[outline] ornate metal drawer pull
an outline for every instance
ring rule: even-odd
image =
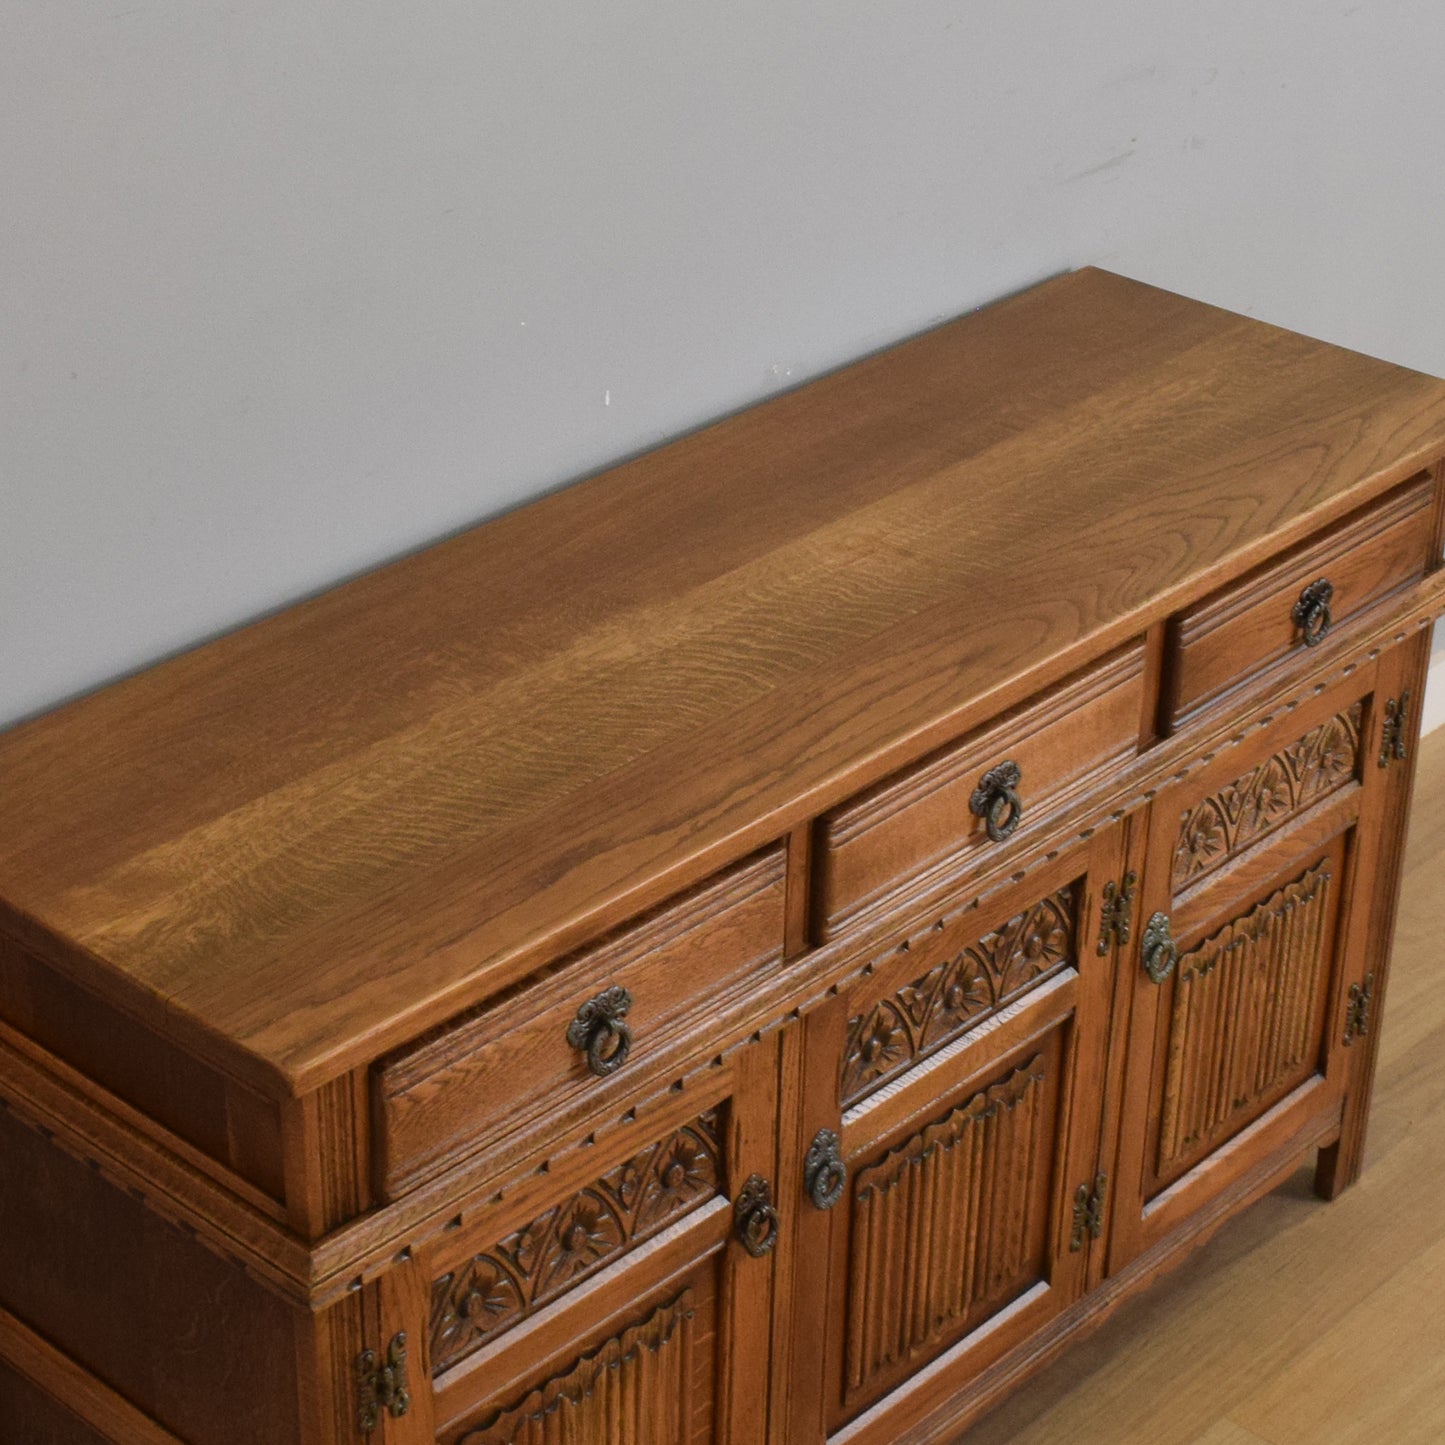
[[[567,1044],[585,1053],[588,1067],[593,1074],[603,1078],[615,1072],[627,1061],[632,1043],[632,1032],[623,1020],[632,1007],[633,999],[627,989],[613,985],[581,1006],[566,1033]]]
[[[1020,766],[1012,760],[1002,763],[985,773],[970,798],[970,809],[973,814],[984,819],[988,837],[995,843],[1002,842],[1011,837],[1023,820],[1024,810],[1018,790],[1022,775]]]
[[[1301,631],[1304,644],[1309,647],[1317,645],[1328,635],[1332,625],[1331,603],[1334,593],[1333,585],[1326,579],[1322,578],[1305,587],[1292,611],[1292,620]]]
[[[407,1375],[407,1338],[405,1332],[394,1335],[387,1349],[386,1364],[381,1364],[375,1351],[370,1349],[362,1351],[355,1361],[358,1393],[357,1426],[363,1434],[371,1434],[377,1427],[383,1410],[398,1420],[409,1413],[411,1403]]]
[[[1174,971],[1178,958],[1178,949],[1172,938],[1169,916],[1161,912],[1157,912],[1149,918],[1143,937],[1141,957],[1144,969],[1154,983],[1160,984]]]
[[[809,1197],[814,1206],[820,1210],[829,1210],[840,1201],[846,1187],[847,1171],[842,1157],[839,1136],[832,1130],[822,1129],[815,1136],[807,1152],[804,1163],[804,1183]]]
[[[748,1254],[756,1258],[764,1257],[772,1251],[778,1239],[780,1217],[772,1202],[771,1185],[762,1175],[752,1174],[743,1184],[735,1204],[735,1230],[737,1237]]]

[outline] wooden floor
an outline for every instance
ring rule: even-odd
[[[1445,1443],[1445,945],[1445,738],[1444,727],[1423,743],[1364,1178],[1332,1205],[1312,1198],[1308,1169],[1231,1224],[1152,1292],[1134,1302],[962,1439],[961,1445],[1413,1445]]]

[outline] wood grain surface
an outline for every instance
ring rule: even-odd
[[[1256,1445],[1433,1445],[1445,1436],[1445,1320],[1439,1306],[1445,1284],[1445,1063],[1445,996],[1440,987],[1439,916],[1445,889],[1445,734],[1442,729],[1422,744],[1381,1043],[1366,1171],[1354,1186],[1330,1205],[1312,1197],[1308,1169],[1232,1223],[1170,1279],[1124,1310],[959,1441],[961,1445]]]
[[[85,986],[244,1081],[276,1094],[305,1092],[392,1047],[769,840],[1128,638],[1436,459],[1445,448],[1445,383],[1093,270],[1071,274],[867,360],[10,731],[0,741],[0,924]]]

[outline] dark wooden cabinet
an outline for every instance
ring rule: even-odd
[[[1308,1157],[1326,1199],[1360,1173],[1431,624],[1445,609],[1445,384],[1093,270],[1067,276],[895,348],[0,736],[0,1439],[129,1445],[872,1445],[946,1440]]]

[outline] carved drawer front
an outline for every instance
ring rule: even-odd
[[[1181,811],[1170,871],[1172,891],[1178,897],[1277,832],[1313,806],[1355,783],[1360,771],[1365,700],[1359,699],[1344,705],[1221,785],[1206,790]]]
[[[850,1008],[840,1081],[840,1103],[849,1107],[990,1018],[1044,980],[1077,962],[1085,879],[1075,878],[1034,898],[995,925],[976,907],[936,911],[899,940],[880,944],[874,969],[849,995]]]
[[[460,1242],[448,1241],[432,1255],[437,1264],[432,1289],[429,1357],[434,1375],[445,1375],[497,1339],[703,1205],[726,1194],[721,1135],[725,1111],[715,1108],[691,1119],[505,1232],[470,1225]]]
[[[859,912],[904,884],[937,880],[1012,855],[1104,772],[1136,753],[1144,704],[1142,646],[1131,646],[1010,714],[981,733],[968,736],[824,817],[819,823],[817,904],[819,931],[829,937]]]
[[[1170,681],[1167,710],[1176,725],[1264,670],[1294,658],[1311,658],[1359,615],[1425,574],[1432,536],[1430,479],[1423,475],[1279,561],[1264,566],[1182,613],[1171,625],[1171,664],[1165,671]]]
[[[716,1043],[718,1027],[780,959],[783,934],[783,860],[776,848],[715,879],[483,1009],[385,1062],[375,1076],[380,1176],[387,1196],[395,1196],[464,1156],[482,1135],[491,1141],[544,1118],[559,1127],[606,1108],[609,1100],[685,1065],[688,1037],[704,1022]]]

